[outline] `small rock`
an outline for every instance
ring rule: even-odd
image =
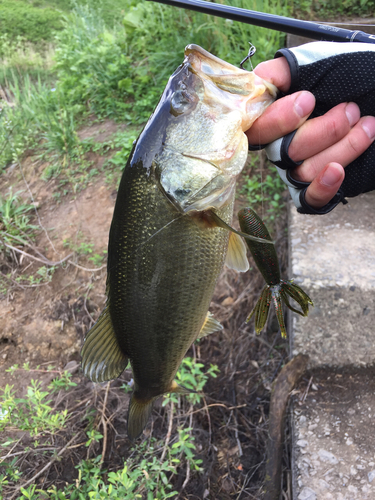
[[[318,454],[320,458],[323,462],[327,462],[331,464],[336,464],[338,463],[338,459],[330,452],[326,450],[322,449],[321,448],[318,452]]]
[[[348,487],[348,491],[350,491],[350,493],[356,494],[358,492],[358,488],[353,485],[349,485]]]
[[[300,447],[303,448],[305,448],[308,444],[309,443],[305,440],[301,439],[299,440],[298,440],[296,444]]]
[[[67,363],[64,368],[64,371],[67,371],[73,374],[77,372],[79,368],[79,364],[77,361],[73,360]]]
[[[317,499],[317,495],[315,491],[308,487],[304,487],[298,497],[298,500],[315,500]]]
[[[370,483],[374,480],[375,476],[375,470],[373,470],[369,472],[368,475],[368,479]]]
[[[327,489],[329,489],[330,485],[324,480],[323,479],[319,479],[318,481],[320,489],[322,490]]]

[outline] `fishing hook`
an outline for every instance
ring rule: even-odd
[[[249,41],[250,46],[248,54],[241,62],[239,66],[240,66],[241,69],[245,69],[243,67],[243,65],[248,59],[250,61],[250,65],[251,63],[250,58],[254,55],[256,51],[256,47],[251,43]]]

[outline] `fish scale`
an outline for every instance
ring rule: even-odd
[[[199,226],[189,214],[179,217],[162,192],[154,189],[152,176],[129,176],[125,173],[118,194],[121,203],[117,204],[114,216],[115,223],[111,229],[108,254],[118,256],[116,260],[109,258],[109,290],[116,290],[116,300],[109,303],[115,329],[126,324],[126,335],[118,339],[120,347],[130,359],[140,398],[153,397],[167,391],[183,356],[198,335],[206,315],[216,282],[225,260],[225,254],[229,233],[221,228],[206,229]],[[227,223],[232,220],[233,203],[233,199],[229,204],[217,213]],[[132,245],[122,246],[123,235],[133,233]],[[153,237],[155,227],[161,228],[175,218],[173,222]],[[159,366],[163,367],[162,374],[156,375]],[[121,217],[121,213],[128,213],[127,218]],[[123,270],[134,269],[132,274]]]

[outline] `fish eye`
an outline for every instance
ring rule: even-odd
[[[193,94],[192,95],[185,90],[178,90],[172,94],[170,103],[171,105],[171,112],[174,116],[178,116],[186,112],[191,109],[194,105],[196,101]]]

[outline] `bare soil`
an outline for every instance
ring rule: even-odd
[[[17,253],[18,264],[6,295],[0,302],[0,388],[11,383],[20,397],[24,395],[31,378],[38,378],[46,388],[54,374],[19,370],[12,375],[5,370],[16,364],[28,362],[31,370],[41,370],[52,364],[56,369],[71,368],[77,387],[67,394],[59,393],[55,405],[64,405],[72,411],[71,426],[55,437],[55,449],[61,449],[72,437],[74,432],[83,432],[72,447],[62,455],[62,459],[36,480],[39,487],[45,488],[52,483],[58,487],[75,480],[77,476],[75,466],[81,460],[105,452],[104,466],[110,470],[121,467],[133,449],[126,436],[126,415],[129,396],[119,387],[132,377],[128,369],[118,380],[108,384],[93,384],[83,377],[79,369],[80,351],[84,335],[99,315],[105,301],[106,268],[95,268],[87,258],[71,251],[83,242],[94,243],[93,253],[101,254],[107,247],[109,229],[117,190],[106,184],[103,176],[97,177],[84,191],[61,198],[62,202],[56,202],[51,194],[57,189],[56,180],[48,182],[39,179],[45,165],[33,156],[23,162],[23,174],[36,203],[40,221],[35,217],[32,223],[41,225],[34,247],[50,261],[58,262],[73,252],[68,262],[58,266],[50,283],[36,286],[16,285],[16,275],[31,273],[42,264]],[[184,401],[178,412],[178,422],[192,427],[199,456],[203,460],[204,473],[198,474],[183,468],[173,480],[178,491],[185,485],[180,498],[199,499],[232,499],[261,498],[264,475],[267,423],[271,385],[283,363],[287,360],[287,343],[280,337],[275,317],[271,317],[266,331],[259,336],[255,336],[253,324],[244,322],[265,282],[253,264],[251,272],[240,275],[227,269],[223,271],[210,309],[225,327],[223,331],[205,338],[189,352],[208,367],[210,363],[217,364],[220,370],[218,378],[209,380],[205,388],[205,404],[191,409]],[[99,431],[103,431],[101,416],[104,411],[108,418],[107,439],[104,451],[102,442],[87,449],[84,445],[84,412],[93,409]],[[168,411],[158,402],[142,439],[146,439],[151,435],[164,441],[168,430]],[[23,482],[30,478],[48,462],[48,457],[28,453],[19,464]],[[286,266],[286,213],[282,212],[276,223],[273,233],[276,241],[283,274]],[[30,193],[17,167],[2,176],[0,191],[3,195],[12,184],[14,192],[21,189],[26,200]],[[81,131],[82,137],[108,138],[108,131],[103,134],[103,126]],[[97,156],[92,158],[95,165],[101,165],[105,158]],[[5,274],[8,263],[0,262],[1,271]],[[172,428],[172,439],[176,433],[177,421]],[[114,132],[115,125],[111,123],[107,126]],[[29,248],[29,253],[37,257],[37,253]],[[238,200],[239,206],[244,206],[244,200]],[[8,499],[14,494],[10,488]]]

